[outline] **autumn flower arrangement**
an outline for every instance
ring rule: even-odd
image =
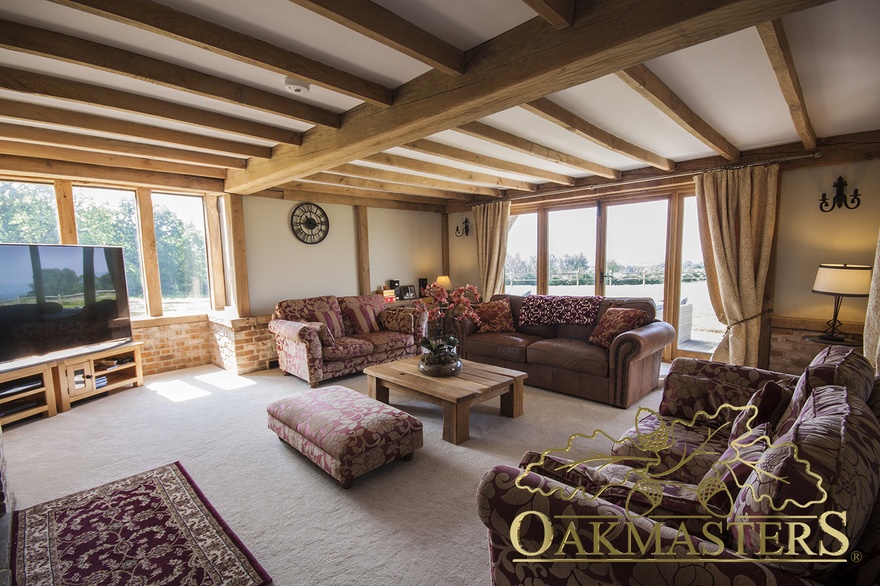
[[[445,334],[445,326],[448,316],[457,321],[471,317],[478,325],[480,320],[472,305],[480,302],[481,298],[477,288],[471,284],[453,289],[451,293],[435,282],[422,290],[423,296],[432,299],[427,303],[421,300],[415,302],[413,306],[427,314],[428,321],[435,323],[436,336],[433,340],[427,337],[421,339],[420,344],[424,351],[420,359],[419,368],[423,373],[435,376],[448,376],[460,372],[461,364],[456,349],[460,342],[455,336]]]

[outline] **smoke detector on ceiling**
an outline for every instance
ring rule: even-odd
[[[283,86],[286,91],[290,93],[302,95],[308,93],[310,89],[310,84],[306,82],[290,77],[285,77]]]

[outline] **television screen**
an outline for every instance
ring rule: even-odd
[[[122,247],[0,244],[0,363],[113,341],[123,342],[132,339]]]

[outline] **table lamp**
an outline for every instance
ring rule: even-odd
[[[452,289],[452,284],[449,275],[441,275],[436,278],[436,283],[448,291]]]
[[[818,337],[824,341],[835,342],[843,341],[844,337],[839,329],[842,324],[838,319],[839,310],[843,297],[869,297],[871,282],[871,267],[863,265],[831,264],[820,264],[812,290],[815,293],[834,296],[834,307],[832,319],[826,323],[829,327]]]

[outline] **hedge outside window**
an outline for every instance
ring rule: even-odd
[[[505,292],[509,294],[520,295],[528,293],[537,294],[537,213],[528,213],[509,217],[508,245],[505,266]]]

